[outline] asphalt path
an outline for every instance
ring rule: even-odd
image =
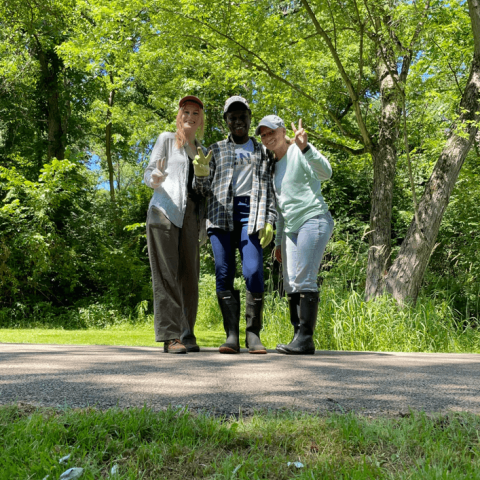
[[[220,415],[251,415],[255,410],[288,409],[316,412],[356,412],[367,416],[406,415],[410,410],[432,412],[465,411],[480,414],[480,356],[475,354],[438,354],[317,351],[314,356],[285,356],[271,351],[266,355],[251,355],[244,349],[240,355],[222,355],[214,348],[202,348],[202,352],[183,355],[164,354],[163,349],[150,347],[11,344],[0,343],[0,405],[21,402],[41,406],[79,407],[94,406],[102,409],[117,406],[121,408],[148,406],[156,410],[166,409],[169,405]]]

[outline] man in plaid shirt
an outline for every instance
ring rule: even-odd
[[[239,249],[242,262],[242,269],[247,288],[246,299],[246,345],[250,353],[266,354],[266,350],[260,339],[262,320],[264,289],[263,266],[263,250],[273,238],[273,227],[276,217],[275,200],[272,181],[272,165],[267,156],[265,148],[252,137],[248,136],[251,119],[251,111],[246,100],[239,96],[232,96],[226,102],[224,108],[224,117],[230,132],[227,139],[214,144],[208,149],[212,152],[205,158],[201,152],[194,163],[195,173],[194,187],[198,193],[208,197],[207,229],[212,245],[215,261],[217,297],[222,313],[227,340],[219,349],[220,353],[239,353],[240,292],[234,289],[235,265],[235,250]]]

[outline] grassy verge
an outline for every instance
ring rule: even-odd
[[[315,338],[316,348],[322,350],[386,351],[423,352],[480,353],[480,331],[477,327],[475,318],[471,322],[458,320],[450,303],[429,298],[420,298],[415,306],[400,307],[391,298],[385,297],[366,303],[358,292],[336,286],[326,281],[321,290],[321,297]],[[61,327],[60,320],[52,318],[44,325],[40,318],[24,318],[14,322],[0,318],[0,342],[29,343],[92,344],[154,346],[153,321],[153,316],[146,314],[146,307],[139,305],[135,315],[124,318],[104,306],[96,304],[79,310],[75,313],[78,317],[68,328]],[[224,342],[224,335],[221,316],[215,293],[215,280],[213,275],[203,275],[200,285],[200,297],[196,328],[196,334],[200,345],[215,347]],[[292,336],[287,301],[274,293],[265,294],[263,341],[268,348],[275,348],[276,344],[290,341]],[[242,297],[242,312],[241,329],[245,329],[244,312],[245,284],[238,278],[235,287],[240,289]],[[242,347],[244,335],[242,330]]]
[[[410,352],[480,353],[480,330],[475,319],[470,322],[458,320],[452,307],[445,301],[436,301],[430,298],[420,298],[415,306],[400,307],[393,299],[387,296],[366,302],[361,295],[354,291],[337,290],[326,283],[321,290],[319,310],[315,335],[316,348],[322,350],[385,351]],[[267,295],[264,315],[265,325],[263,337],[268,345],[289,341],[293,333],[289,320],[288,305],[285,299]]]
[[[146,323],[140,326],[124,326],[112,327],[101,329],[88,329],[74,330],[34,328],[30,329],[0,329],[0,342],[9,343],[63,344],[76,345],[114,345],[163,347],[163,343],[156,343],[154,340],[154,334],[153,323]],[[216,347],[224,342],[224,333],[213,331],[201,331],[198,337],[199,344],[206,347]]]
[[[227,419],[201,415],[195,416],[184,410],[170,409],[156,413],[148,409],[110,410],[106,411],[35,409],[28,405],[0,407],[0,478],[56,479],[70,467],[84,468],[82,480],[106,478],[125,479],[336,479],[480,479],[479,437],[480,433],[480,417],[461,413],[435,417],[417,414],[397,419],[368,419],[352,415],[316,416],[289,412],[257,414],[248,419]],[[60,465],[59,460],[67,455],[71,456]],[[112,475],[112,467],[118,472]]]

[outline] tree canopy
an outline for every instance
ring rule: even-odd
[[[240,2],[177,0],[46,0],[6,0],[0,7],[0,199],[0,281],[3,307],[33,298],[66,306],[97,293],[115,296],[127,280],[132,304],[148,297],[148,267],[141,230],[151,191],[141,183],[141,173],[157,134],[173,129],[179,97],[196,94],[205,102],[207,123],[204,142],[206,146],[226,136],[222,107],[227,96],[241,94],[249,100],[253,111],[252,127],[266,114],[277,113],[289,124],[301,117],[312,142],[330,158],[334,166],[334,179],[323,188],[337,222],[337,237],[353,236],[365,258],[365,280],[358,285],[370,299],[387,291],[401,302],[417,299],[431,257],[432,267],[444,272],[451,268],[446,259],[465,251],[461,241],[466,224],[478,224],[477,211],[463,209],[477,195],[474,186],[479,164],[477,143],[480,53],[480,12],[473,2],[355,0],[318,2],[309,0]],[[337,245],[330,253],[337,261],[342,254]],[[473,231],[468,242],[477,242],[477,233]],[[465,161],[464,172],[456,182]]]

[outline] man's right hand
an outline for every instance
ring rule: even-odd
[[[169,173],[164,173],[165,167],[166,159],[165,157],[157,160],[156,164],[156,168],[152,171],[150,180],[150,184],[152,188],[158,188],[163,181],[164,181],[168,174]]]
[[[274,251],[276,260],[280,263],[282,263],[282,261],[281,246],[279,245],[277,246],[276,246]]]
[[[194,170],[195,175],[199,177],[205,177],[210,174],[210,170],[209,163],[211,159],[212,155],[212,151],[210,151],[206,157],[200,147],[197,148],[198,153],[195,157],[193,162]]]

